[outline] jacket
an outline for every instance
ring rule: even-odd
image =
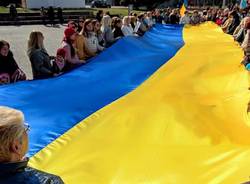
[[[79,34],[76,38],[76,44],[75,42],[76,50],[77,54],[80,60],[86,60],[92,56],[94,55],[88,50],[88,49],[86,45],[86,40],[84,36]]]
[[[62,184],[64,183],[61,178],[55,175],[49,174],[35,169],[27,166],[29,160],[27,159],[24,161],[13,163],[0,163],[0,183],[3,184]]]
[[[31,62],[32,67],[33,77],[35,79],[41,79],[53,77],[54,73],[58,73],[57,69],[53,65],[51,61],[50,57],[45,49],[36,49],[29,51],[29,58]]]

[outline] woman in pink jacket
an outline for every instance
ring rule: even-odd
[[[85,63],[85,61],[79,59],[76,53],[75,47],[74,46],[77,34],[77,32],[72,28],[66,28],[64,32],[64,38],[62,43],[62,47],[65,51],[66,52],[65,57],[66,66],[64,68],[65,71],[68,71],[80,65]]]

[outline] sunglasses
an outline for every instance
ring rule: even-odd
[[[29,124],[28,123],[24,123],[23,128],[24,126],[24,130],[26,133],[30,131],[30,129],[31,129]]]

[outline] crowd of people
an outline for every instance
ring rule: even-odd
[[[228,8],[224,9],[211,8],[201,11],[194,10],[191,14],[188,10],[181,17],[179,9],[173,9],[157,10],[140,14],[132,13],[122,19],[118,17],[111,17],[109,13],[100,11],[97,14],[95,19],[85,19],[81,16],[78,21],[69,21],[64,31],[64,36],[55,56],[50,56],[47,51],[44,45],[44,37],[42,33],[38,31],[31,32],[28,40],[27,55],[31,63],[34,79],[42,79],[54,77],[71,70],[88,62],[88,59],[95,56],[116,42],[116,41],[125,36],[142,36],[155,24],[186,24],[197,25],[206,21],[212,21],[218,25],[226,33],[232,35],[235,41],[239,42],[245,54],[242,62],[250,71],[250,16],[248,16],[248,10],[241,10],[236,6],[231,9]],[[60,177],[46,173],[40,171],[27,166],[29,159],[25,157],[28,147],[28,136],[29,126],[24,123],[24,116],[22,112],[5,107],[0,107],[0,140],[2,144],[0,144],[0,183],[16,183],[17,180],[26,183],[63,183]],[[26,80],[26,75],[18,66],[10,49],[9,43],[3,40],[0,43],[0,84],[6,84]]]
[[[206,21],[212,21],[219,25],[225,33],[233,35],[234,39],[240,43],[245,53],[245,57],[242,63],[247,66],[249,64],[250,52],[250,30],[250,18],[248,17],[247,10],[240,10],[237,5],[231,9],[207,8],[206,10],[198,11],[197,10],[184,12],[183,16],[180,15],[180,9],[172,9],[168,8],[163,10],[158,9],[140,14],[132,13],[128,16],[124,16],[122,19],[119,17],[112,17],[109,12],[99,11],[94,19],[85,19],[80,16],[78,21],[69,21],[64,31],[64,36],[60,45],[58,43],[58,50],[54,57],[49,55],[44,44],[44,37],[42,33],[38,31],[31,31],[28,42],[27,55],[31,63],[33,75],[33,79],[41,79],[53,77],[69,71],[88,62],[89,58],[93,57],[112,45],[121,38],[127,36],[133,36],[137,37],[142,36],[155,24],[186,24],[197,25]],[[13,83],[19,81],[26,80],[26,75],[18,66],[14,58],[13,54],[10,50],[10,44],[3,40],[0,43],[0,84],[4,84]]]

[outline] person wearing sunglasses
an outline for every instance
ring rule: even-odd
[[[25,155],[28,150],[28,142],[29,144],[28,134],[30,130],[30,126],[24,122],[24,116],[22,112],[11,108],[0,106],[0,167],[0,183],[3,184],[36,184],[62,184],[64,183],[60,177],[37,170],[28,166],[27,167],[29,159]]]

